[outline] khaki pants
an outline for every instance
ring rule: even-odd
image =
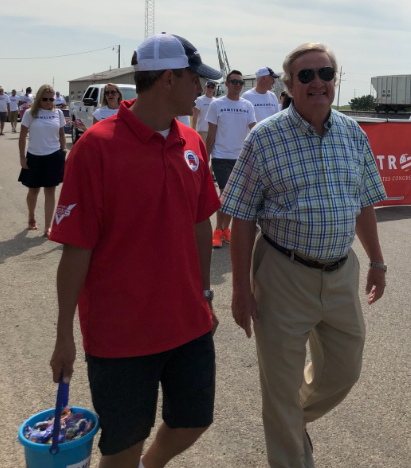
[[[263,417],[269,466],[273,468],[296,468],[315,467],[304,429],[305,425],[321,417],[340,403],[347,395],[360,376],[365,332],[364,322],[358,295],[359,277],[359,264],[354,252],[350,250],[347,262],[338,270],[333,273],[306,267],[276,250],[260,235],[254,247],[252,269],[252,285],[258,308],[259,322],[254,327],[259,361],[263,403]],[[306,345],[309,339],[312,363],[305,367]]]

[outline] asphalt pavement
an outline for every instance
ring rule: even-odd
[[[322,419],[310,425],[309,430],[314,446],[316,468],[409,468],[411,464],[411,347],[410,343],[411,329],[411,206],[381,208],[377,210],[378,225],[382,247],[389,268],[386,293],[380,301],[371,307],[367,306],[364,291],[367,258],[358,241],[353,245],[362,265],[360,294],[367,326],[367,338],[361,379],[344,402]],[[19,173],[18,134],[12,134],[7,122],[5,136],[0,136],[0,436],[0,468],[21,468],[25,466],[23,449],[16,439],[19,426],[29,416],[53,406],[55,402],[56,386],[52,381],[49,363],[54,344],[57,312],[56,291],[56,271],[62,248],[42,236],[44,224],[43,204],[44,196],[40,194],[37,212],[39,231],[27,231],[26,188],[16,181]],[[261,413],[261,400],[254,338],[248,339],[231,318],[231,267],[228,245],[213,252],[212,269],[212,286],[215,291],[215,307],[221,322],[215,337],[217,360],[217,388],[214,424],[193,448],[169,463],[170,468],[209,467],[218,468],[267,467]],[[76,319],[77,360],[71,386],[70,403],[92,409],[78,324]],[[98,449],[95,441],[91,468],[98,466]],[[157,423],[162,419],[158,411]]]

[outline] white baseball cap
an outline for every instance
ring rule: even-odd
[[[211,79],[218,79],[223,76],[220,72],[202,63],[200,54],[194,46],[185,39],[179,36],[170,34],[162,33],[150,37],[143,41],[136,50],[137,60],[136,71],[145,71],[187,68],[203,77]]]
[[[275,78],[279,78],[280,76],[274,72],[271,68],[267,67],[262,67],[256,72],[256,76],[258,77],[265,76],[271,76]]]

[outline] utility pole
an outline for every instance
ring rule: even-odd
[[[342,78],[343,75],[342,70],[342,65],[340,71],[340,76],[338,90],[337,107],[337,112],[339,109],[340,94],[340,90]]]
[[[155,27],[155,0],[145,0],[145,38],[147,38],[154,35]]]
[[[54,76],[53,78],[53,89],[54,87]]]
[[[354,98],[356,98],[356,89],[354,89]]]
[[[120,68],[120,45],[118,45],[118,68]]]

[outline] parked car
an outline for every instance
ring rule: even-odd
[[[101,107],[101,103],[103,96],[104,88],[107,83],[101,84],[93,84],[88,87],[81,101],[71,101],[69,105],[70,121],[73,122],[77,119],[80,119],[85,125],[88,130],[93,124],[93,114],[95,110]],[[130,100],[136,98],[136,92],[135,85],[127,84],[117,84],[121,91],[123,96],[123,100]],[[71,129],[72,139],[73,145],[81,137],[82,131],[72,126]]]

